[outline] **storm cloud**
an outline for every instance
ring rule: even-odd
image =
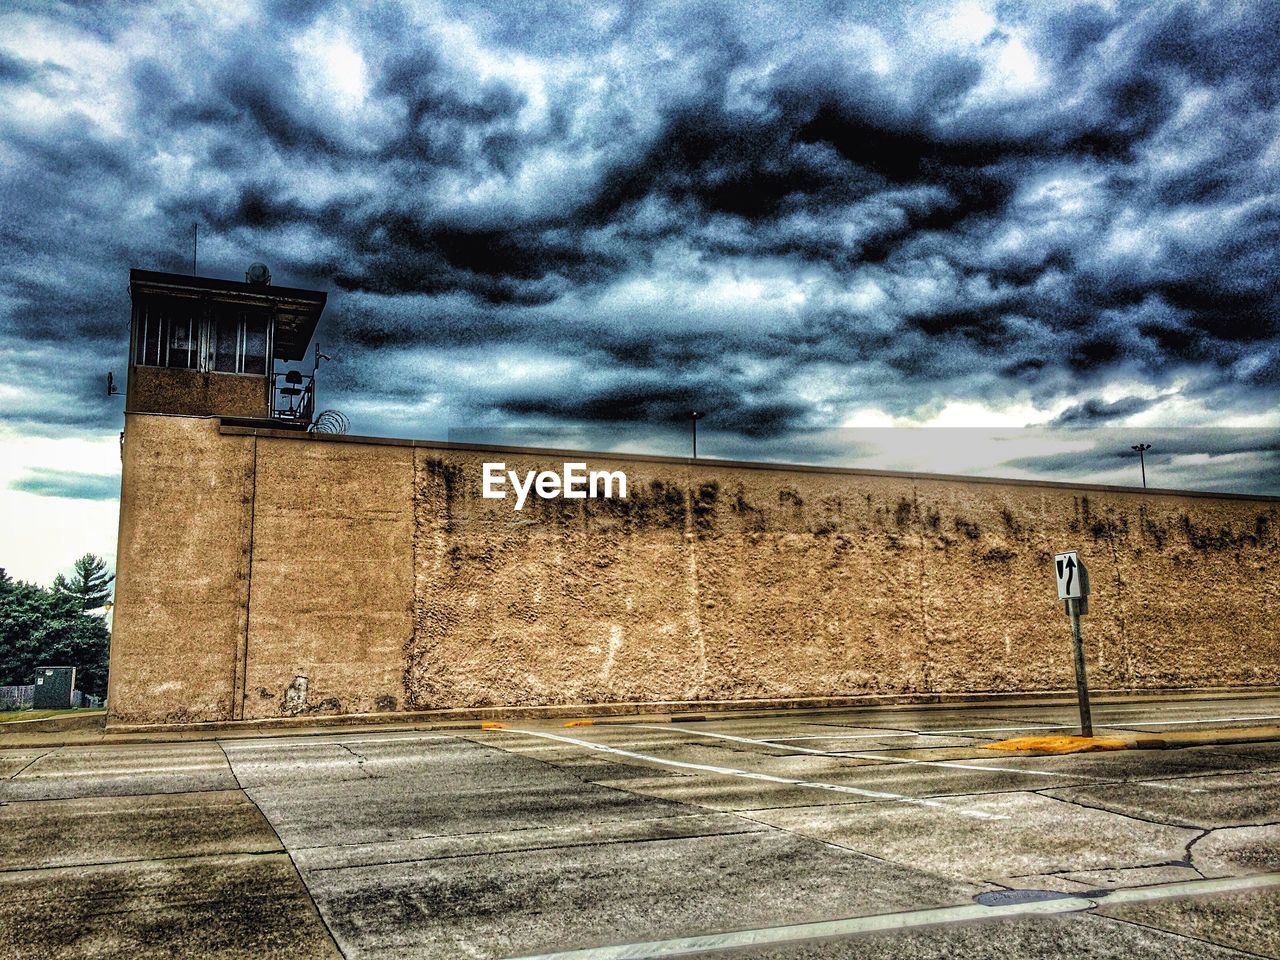
[[[0,18],[0,192],[0,417],[24,432],[118,430],[120,401],[103,396],[102,375],[125,368],[128,267],[189,271],[192,224],[200,224],[200,273],[238,278],[251,260],[267,261],[277,282],[332,292],[320,337],[337,362],[322,368],[323,404],[346,411],[356,432],[428,436],[513,426],[607,447],[681,452],[690,410],[703,411],[708,452],[785,459],[817,455],[826,432],[850,426],[976,423],[1240,428],[1227,473],[1214,471],[1224,440],[1183,476],[1189,485],[1278,492],[1273,431],[1280,426],[1280,51],[1275,4],[711,3],[348,5],[294,2],[212,6],[19,4]],[[1048,477],[1074,476],[1081,462],[1050,458],[1014,464]]]
[[[86,474],[42,468],[30,468],[25,476],[10,483],[10,489],[42,496],[81,500],[112,500],[119,495],[120,479],[118,475]]]

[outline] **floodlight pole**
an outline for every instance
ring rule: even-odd
[[[1093,734],[1081,628],[1081,599],[1067,599],[1065,602],[1071,625],[1072,634],[1074,667],[1080,720],[1081,736],[1091,738]]]
[[[1151,444],[1147,443],[1141,443],[1132,445],[1131,449],[1139,453],[1143,488],[1145,489],[1147,485],[1145,474],[1145,452],[1151,448]]]

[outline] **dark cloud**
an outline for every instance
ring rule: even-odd
[[[607,383],[596,387],[570,388],[550,396],[507,397],[496,402],[499,409],[519,417],[527,416],[572,422],[603,423],[631,422],[662,427],[690,423],[692,411],[699,411],[715,430],[755,438],[772,438],[795,426],[807,413],[805,405],[765,396],[754,396],[735,389],[733,384],[713,382],[709,377],[689,377],[675,382],[661,370],[623,384]]]
[[[1094,425],[1129,416],[1149,409],[1155,401],[1151,399],[1135,396],[1129,396],[1110,402],[1093,399],[1069,408],[1061,413],[1054,419],[1053,424],[1059,426],[1073,426]]]
[[[87,474],[43,468],[30,468],[26,475],[10,483],[11,489],[41,496],[89,500],[112,500],[120,495],[120,477],[111,475]]]
[[[320,336],[341,361],[325,370],[324,388],[362,432],[443,432],[453,423],[679,436],[688,409],[710,410],[726,449],[797,458],[825,448],[815,435],[862,413],[925,421],[952,404],[1024,410],[1041,423],[1219,423],[1275,409],[1280,365],[1280,48],[1270,40],[1280,15],[1272,4],[903,4],[795,2],[741,7],[724,3],[528,4],[377,5],[370,8],[290,0],[197,19],[182,7],[20,4],[5,20],[12,43],[0,42],[0,132],[4,146],[0,321],[6,423],[109,429],[118,414],[97,388],[102,372],[123,370],[128,266],[186,270],[192,222],[201,223],[201,272],[237,277],[250,260],[268,261],[278,281],[332,291]]]
[[[0,52],[0,84],[29,82],[37,76],[39,72],[37,66],[28,61],[16,56]]]

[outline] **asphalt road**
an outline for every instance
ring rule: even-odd
[[[396,731],[374,728],[306,736],[0,750],[0,957],[155,956],[521,958],[550,955],[599,959],[661,956],[777,958],[1280,957],[1280,743],[1035,757],[999,755],[980,746],[993,740],[1071,727],[1071,708],[1020,704],[965,708],[848,710],[678,722],[512,723],[504,730]],[[1126,702],[1095,706],[1096,731],[1204,730],[1280,719],[1280,698]]]

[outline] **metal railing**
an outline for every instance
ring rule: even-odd
[[[273,393],[271,414],[272,418],[288,423],[310,425],[314,419],[315,407],[315,375],[292,370],[290,371],[278,371],[273,374]]]

